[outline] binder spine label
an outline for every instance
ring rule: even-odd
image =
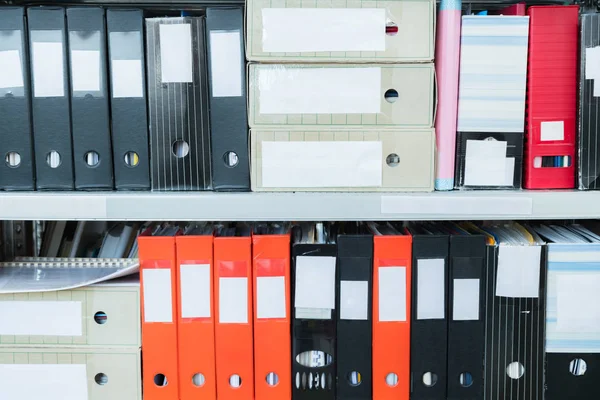
[[[257,319],[273,319],[286,318],[286,301],[285,290],[286,282],[284,276],[259,276],[257,279]]]
[[[62,41],[57,42],[41,41],[41,38],[45,37],[62,40],[62,32],[58,31],[31,31],[32,42],[32,61],[33,69],[32,73],[34,90],[34,97],[61,97],[65,96],[64,87],[64,77],[65,73],[64,58],[64,49]],[[36,41],[36,38],[40,38],[40,41]]]
[[[160,24],[159,31],[160,38],[161,76],[162,83],[172,83],[193,82],[192,72],[193,70],[192,63],[192,51],[191,26],[188,22],[183,24]]]
[[[24,87],[23,74],[23,61],[21,58],[19,50],[4,50],[0,52],[0,64],[3,65],[3,73],[0,79],[0,94],[4,95],[7,93],[6,89],[16,89]],[[13,31],[7,35],[18,37],[22,37],[22,31]],[[22,89],[20,95],[18,90],[14,95],[23,96]],[[4,36],[6,31],[2,31]]]
[[[379,293],[379,322],[407,322],[407,290],[406,267],[384,266],[378,267]]]
[[[242,67],[242,55],[240,51],[241,45],[241,37],[239,29],[232,31],[210,31],[209,38],[211,44],[211,48],[218,49],[210,53],[211,73],[211,89],[213,97],[238,97],[243,96]]]
[[[248,278],[244,277],[219,277],[219,318],[218,322],[222,324],[229,323],[241,323],[246,324],[249,322],[248,315]]]
[[[442,259],[420,259],[417,262],[417,311],[416,319],[420,320],[441,319],[445,319],[445,299],[446,295],[445,280],[445,261]]]
[[[210,318],[212,306],[211,301],[211,277],[210,264],[199,264],[181,263],[179,272],[181,304],[181,318]]]
[[[144,323],[173,323],[173,318],[172,311],[171,272],[169,262],[163,262],[161,267],[155,268],[146,268],[142,270],[143,280],[144,306]]]
[[[368,320],[369,296],[369,281],[340,281],[340,319],[347,320]]]
[[[453,279],[453,305],[452,307],[453,313],[452,317],[454,321],[462,321],[479,320],[480,300],[480,279]]]

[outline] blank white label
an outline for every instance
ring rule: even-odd
[[[286,286],[285,277],[281,276],[277,276],[275,277],[257,277],[257,318],[286,318],[286,301],[285,290]]]
[[[81,336],[83,323],[82,318],[82,304],[78,301],[0,301],[0,335],[33,335],[56,336]]]
[[[600,45],[592,48],[585,48],[585,79],[600,79]]]
[[[143,287],[144,315],[144,322],[173,323],[172,306],[171,273],[170,269],[142,269]]]
[[[142,71],[142,64],[141,60],[112,60],[112,94],[113,98],[142,98],[144,85]]]
[[[64,80],[63,47],[63,43],[34,42],[32,51],[33,71],[34,97],[61,97],[65,95],[64,90]]]
[[[385,8],[263,8],[262,13],[262,51],[267,52],[293,52],[364,51],[385,51],[386,27],[386,21]]]
[[[564,140],[564,121],[553,121],[549,122],[541,122],[541,141],[560,141]]]
[[[437,215],[448,215],[449,210],[455,215],[472,215],[486,216],[493,215],[498,216],[507,215],[531,215],[533,210],[533,202],[531,197],[520,196],[516,197],[499,196],[495,197],[489,195],[485,197],[475,195],[469,196],[464,193],[457,195],[450,193],[438,196],[431,196],[383,195],[381,198],[381,214],[404,214],[423,215],[429,217]]]
[[[496,287],[496,296],[516,298],[537,298],[539,294],[541,246],[511,246],[501,245],[499,248]]]
[[[86,92],[93,91],[100,91],[100,83],[101,79],[100,74],[100,52],[92,50],[71,50],[71,65],[72,87],[73,91],[82,91]]]
[[[569,275],[557,274],[556,278],[557,318],[557,330],[561,332],[575,332],[600,333],[600,274],[595,274],[584,273]]]
[[[335,309],[335,281],[336,261],[336,257],[320,257],[298,256],[296,260],[295,295],[295,302],[294,306],[298,308]]]
[[[379,322],[403,322],[407,321],[406,298],[407,293],[406,276],[406,267],[378,267],[379,292],[378,296],[379,306]]]
[[[159,30],[160,37],[161,75],[162,83],[189,82],[193,81],[192,47],[191,34],[191,24],[161,24]]]
[[[18,50],[7,50],[5,51],[0,51],[0,64],[1,68],[0,79],[0,88],[15,88],[24,86],[22,66],[20,55]]]
[[[376,141],[354,142],[301,142],[292,141],[288,142],[262,142],[262,187],[271,187],[292,188],[297,187],[314,188],[339,187],[380,187],[382,183],[382,173],[383,157],[382,142]]]
[[[234,278],[219,278],[219,323],[248,323],[248,278],[244,277],[236,277]]]
[[[510,157],[505,159],[505,179],[503,187],[504,186],[513,186],[514,184],[514,177],[515,159],[514,157]]]
[[[479,320],[480,294],[480,279],[453,279],[453,320]]]
[[[42,399],[47,400],[88,400],[88,384],[86,364],[0,364],[0,386],[3,399],[20,400]]]
[[[209,318],[211,315],[211,294],[210,290],[211,278],[210,264],[181,264],[180,269],[181,314],[182,318]]]
[[[210,31],[210,39],[211,45],[210,49],[211,75],[211,88],[213,97],[238,97],[242,96],[242,82],[243,66],[241,58],[241,40],[239,31]]]
[[[506,157],[507,141],[485,140],[467,140],[465,159],[465,186],[501,186],[505,184],[506,178]]]
[[[368,281],[340,281],[340,319],[347,320],[368,320],[368,302],[369,294]]]
[[[261,114],[380,114],[383,97],[381,86],[381,67],[360,67],[356,68],[346,67],[329,68],[315,67],[257,66],[259,92],[259,110]]]
[[[421,320],[438,319],[445,319],[445,270],[444,259],[425,259],[417,261],[417,319]]]

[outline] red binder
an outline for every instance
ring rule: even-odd
[[[524,187],[528,189],[548,189],[575,188],[575,158],[576,136],[578,47],[578,6],[531,6],[527,13],[530,17],[529,51],[528,68],[525,150]]]

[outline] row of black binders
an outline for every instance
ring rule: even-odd
[[[144,18],[144,11],[137,9],[106,9],[99,7],[49,7],[0,7],[0,136],[0,190],[249,190],[248,138],[243,40],[243,12],[241,8],[210,8],[196,16],[173,16]]]

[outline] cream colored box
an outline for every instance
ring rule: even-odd
[[[251,134],[251,183],[253,191],[374,191],[378,192],[395,191],[433,191],[435,134],[433,129],[403,131],[385,130],[330,131],[322,130],[302,131],[262,130],[252,129]]]
[[[72,290],[7,294],[0,294],[0,346],[68,346],[73,347],[86,346],[121,347],[130,346],[137,347],[141,346],[140,331],[140,295],[139,280],[132,278],[102,283]]]
[[[104,350],[100,349],[92,351],[83,349],[63,348],[0,348],[0,399],[13,400],[122,400],[142,400],[140,350],[135,348]]]
[[[248,0],[246,9],[247,47],[247,59],[254,61],[283,62],[351,62],[355,63],[370,62],[431,62],[434,58],[436,8],[433,0]]]
[[[249,124],[251,128],[276,127],[300,127],[307,129],[352,128],[432,128],[434,121],[434,64],[389,65],[331,64],[327,65],[307,64],[281,65],[249,64]]]

